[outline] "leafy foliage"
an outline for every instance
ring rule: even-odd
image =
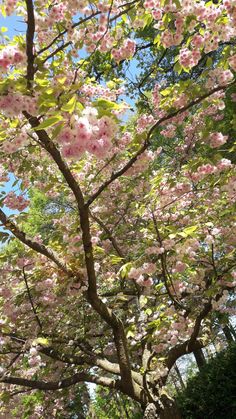
[[[236,404],[235,400],[236,386],[236,345],[234,344],[223,351],[219,353],[205,365],[201,371],[187,382],[187,388],[178,396],[177,400],[180,407],[183,418],[190,419],[202,419],[203,417],[207,419],[220,419],[224,417],[227,419],[235,419]]]

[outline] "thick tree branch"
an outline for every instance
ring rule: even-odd
[[[128,351],[127,342],[122,322],[106,304],[98,297],[97,290],[96,274],[94,267],[93,249],[92,246],[89,221],[89,209],[85,207],[80,210],[80,221],[82,232],[82,236],[88,279],[88,289],[87,294],[88,300],[94,309],[111,327],[113,331],[115,345],[117,352],[118,360],[120,367],[122,382],[128,389],[130,395],[134,393],[133,382],[131,372],[131,368]]]
[[[80,372],[68,378],[64,379],[60,381],[52,381],[34,380],[30,380],[18,377],[6,376],[0,378],[0,383],[11,384],[27,387],[34,389],[37,389],[45,391],[52,390],[57,390],[69,387],[78,383],[82,383],[87,382],[98,384],[110,388],[119,389],[120,382],[106,377],[100,377],[91,375],[86,372]]]
[[[133,393],[133,383],[127,345],[127,341],[122,322],[106,305],[98,296],[97,291],[96,273],[94,267],[93,246],[92,248],[89,218],[89,209],[84,204],[84,200],[82,192],[78,184],[74,178],[66,162],[63,160],[59,151],[55,145],[50,139],[45,130],[36,130],[36,133],[41,144],[48,152],[52,157],[73,193],[77,202],[80,218],[80,224],[82,232],[82,237],[88,281],[87,299],[93,308],[111,327],[113,331],[115,345],[117,350],[117,354],[119,362],[122,380],[122,383],[128,387],[131,396]],[[22,112],[26,118],[34,129],[40,124],[38,118],[32,116],[26,112]]]
[[[74,275],[72,273],[62,261],[55,255],[53,251],[47,248],[42,244],[40,244],[28,238],[27,237],[25,233],[19,229],[17,225],[10,220],[10,219],[6,217],[5,213],[0,209],[0,220],[6,228],[7,229],[17,238],[23,243],[30,248],[38,253],[43,255],[45,256],[52,261],[64,272],[68,275],[70,276]]]

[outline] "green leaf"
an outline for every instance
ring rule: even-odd
[[[2,5],[1,8],[1,12],[3,17],[6,18],[6,16],[5,5]]]
[[[50,340],[47,338],[40,337],[34,340],[35,345],[36,344],[38,344],[42,346],[42,347],[46,347],[50,345]]]
[[[120,268],[119,273],[122,279],[126,278],[132,266],[132,264],[133,263],[129,262],[125,264]]]
[[[163,97],[164,95],[164,97],[169,95],[169,93],[171,93],[172,88],[170,87],[165,89],[164,89],[160,92]]]
[[[208,57],[206,62],[206,66],[208,67],[212,66],[213,61],[211,57]]]
[[[50,127],[63,120],[62,116],[58,115],[59,116],[54,116],[50,118],[49,118],[41,123],[36,127],[33,129],[37,131],[38,130],[45,129]]]
[[[66,112],[71,113],[75,110],[77,99],[76,95],[75,97],[74,95],[69,101],[69,102],[62,106],[61,109],[61,110]]]
[[[182,231],[184,232],[178,233],[178,234],[184,238],[188,237],[189,236],[193,235],[193,234],[198,228],[198,226],[191,226],[186,228]]]
[[[146,296],[142,295],[141,294],[139,301],[141,309],[142,308],[147,304],[148,300]]]
[[[77,101],[76,104],[76,110],[79,112],[83,111],[84,107],[81,103]]]
[[[149,317],[152,313],[152,310],[149,308],[145,310],[145,315],[146,313]]]
[[[114,255],[111,255],[111,263],[115,265],[116,264],[120,263],[122,260],[122,258],[118,256]]]
[[[131,338],[130,337],[132,338],[134,336],[134,332],[132,330],[128,330],[127,334],[126,335],[127,338]]]
[[[182,74],[181,73],[183,69],[179,62],[177,61],[175,65],[174,66],[174,72],[175,70],[178,74]]]
[[[51,138],[54,139],[58,136],[64,125],[64,123],[61,123],[57,125],[53,131],[51,135]]]
[[[161,37],[159,33],[154,39],[153,43],[155,43],[153,44],[159,46],[160,44]]]
[[[113,102],[109,101],[105,99],[98,99],[95,101],[95,105],[106,110],[111,109],[113,109],[117,107],[117,104]]]

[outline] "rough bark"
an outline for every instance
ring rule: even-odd
[[[200,371],[204,365],[205,365],[206,361],[204,354],[201,348],[198,349],[196,349],[193,353],[198,367],[199,369]]]
[[[146,407],[144,413],[144,419],[154,419],[158,418],[157,413],[157,409],[154,403],[149,403]]]
[[[160,412],[160,407],[155,405],[154,403],[149,403],[146,407],[145,409],[143,418],[146,419],[181,419],[181,415],[176,404],[174,400],[164,397],[164,401],[162,396],[162,398],[163,407]]]
[[[222,329],[226,338],[226,339],[229,344],[233,342],[234,342],[234,340],[229,326],[227,325],[225,325]]]

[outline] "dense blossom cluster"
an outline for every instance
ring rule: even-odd
[[[17,116],[18,115],[22,113],[22,111],[26,111],[34,115],[37,114],[37,102],[36,98],[29,96],[23,95],[19,93],[12,92],[5,95],[0,96],[0,109],[3,114],[9,117]]]
[[[119,49],[114,49],[112,50],[112,54],[115,60],[115,61],[119,62],[119,61],[131,58],[134,54],[135,53],[136,45],[135,41],[134,41],[130,39],[126,39],[123,44]]]
[[[27,208],[30,202],[27,198],[26,200],[23,195],[17,195],[13,192],[9,192],[4,199],[4,205],[5,205],[10,209],[15,210],[22,211],[26,208]]]
[[[0,70],[5,71],[7,71],[11,65],[25,64],[26,60],[26,56],[25,52],[21,50],[14,46],[7,46],[7,47],[1,50],[0,51]]]
[[[87,107],[83,111],[81,117],[74,117],[71,126],[64,127],[58,137],[58,141],[62,146],[62,155],[68,158],[78,158],[86,151],[91,153],[100,158],[107,155],[112,145],[111,140],[115,136],[117,128],[113,119],[107,116],[104,116],[99,119],[97,117],[98,114],[96,109]]]

